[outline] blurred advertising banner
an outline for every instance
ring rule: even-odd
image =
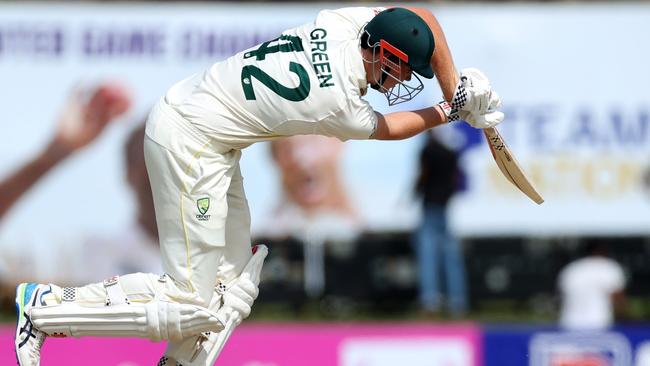
[[[453,219],[456,230],[463,235],[614,235],[647,234],[650,230],[650,195],[642,180],[650,166],[650,98],[641,85],[650,81],[650,72],[643,66],[649,49],[636,46],[640,40],[635,34],[648,34],[649,6],[619,6],[613,3],[603,3],[596,6],[577,4],[560,4],[532,8],[518,5],[490,7],[478,4],[458,12],[444,11],[440,14],[458,67],[474,65],[484,70],[503,100],[506,118],[499,129],[511,149],[546,201],[539,207],[512,187],[501,175],[488,153],[481,136],[463,127],[464,165],[469,176],[467,191],[453,203]],[[601,25],[610,20],[617,30],[607,29]],[[472,22],[463,22],[462,17],[470,17]],[[603,42],[610,44],[605,52]]]
[[[526,325],[481,326],[461,323],[440,325],[402,324],[328,324],[254,323],[239,326],[220,355],[218,364],[233,366],[392,366],[396,365],[431,366],[646,366],[650,364],[650,328],[643,325],[619,327],[607,332],[597,333],[562,332],[553,327]],[[140,366],[151,365],[160,358],[165,348],[164,342],[156,343],[141,339],[83,337],[79,338],[48,338],[42,351],[42,364],[76,366],[93,364],[103,366]],[[13,342],[14,327],[8,325],[0,328],[0,341],[7,346]],[[3,347],[0,353],[0,364],[7,365],[16,363],[12,347]]]
[[[222,352],[217,364],[233,366],[383,366],[394,365],[399,362],[415,366],[435,365],[456,366],[481,366],[480,334],[478,328],[468,325],[423,326],[419,325],[356,325],[352,324],[330,325],[296,325],[279,323],[266,325],[258,324],[245,324],[237,329]],[[81,338],[77,339],[48,339],[42,353],[43,365],[68,365],[142,366],[154,364],[164,352],[164,344],[135,339]],[[15,359],[12,348],[4,347],[5,352],[0,353],[0,360],[3,365],[12,363]],[[0,336],[5,344],[10,344],[14,329],[3,329]]]
[[[387,366],[404,365],[423,366],[427,365],[446,366],[646,366],[650,364],[650,328],[643,325],[619,327],[607,332],[587,333],[561,332],[556,327],[527,325],[501,325],[481,326],[461,323],[440,325],[430,324],[387,323],[381,324],[326,324],[258,323],[245,323],[236,329],[219,358],[217,365],[240,366]],[[48,338],[42,351],[42,365],[89,366],[150,366],[161,357],[165,347],[164,342],[156,343],[142,339],[81,337],[65,339]],[[0,364],[7,365],[16,363],[12,347],[3,347],[0,353]],[[0,341],[7,346],[13,341],[14,327],[5,326],[0,329]]]
[[[631,365],[632,359],[631,345],[624,335],[617,333],[601,333],[593,334],[571,333],[541,333],[535,335],[530,343],[531,366],[620,366]]]
[[[570,332],[560,331],[556,328],[525,325],[512,325],[510,326],[487,326],[482,329],[483,333],[484,365],[489,366],[518,366],[522,365],[535,366],[642,366],[650,364],[650,328],[641,325],[616,327],[610,331],[596,332]]]
[[[503,99],[506,120],[499,130],[546,200],[542,206],[535,205],[513,187],[500,174],[479,131],[460,123],[438,129],[449,144],[461,151],[465,178],[464,190],[451,201],[452,228],[461,236],[521,235],[650,234],[650,196],[642,180],[650,164],[650,101],[645,86],[650,84],[647,62],[650,52],[641,36],[650,33],[649,4],[561,4],[476,4],[432,7],[444,28],[458,68],[477,67],[486,73]],[[3,112],[0,174],[5,175],[39,152],[52,134],[60,108],[74,87],[106,79],[119,79],[131,88],[136,101],[124,123],[113,126],[101,140],[66,163],[24,199],[5,221],[2,234],[14,242],[66,239],[76,233],[116,232],[126,225],[135,209],[124,180],[121,151],[124,136],[172,84],[236,52],[276,37],[282,30],[313,20],[320,8],[341,6],[330,4],[185,4],[1,3],[0,12],[0,106]],[[242,168],[251,209],[253,230],[258,235],[300,234],[323,237],[352,234],[360,230],[379,231],[409,230],[418,222],[419,208],[413,192],[422,138],[396,142],[356,141],[343,144],[302,137],[285,145],[257,144],[245,150]],[[424,94],[394,110],[424,108],[442,99],[436,81],[427,81]],[[370,92],[369,100],[380,112],[389,112],[384,96]]]

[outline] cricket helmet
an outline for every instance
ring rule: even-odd
[[[364,27],[361,39],[361,47],[365,49],[372,49],[373,59],[365,61],[373,63],[381,62],[381,75],[373,77],[378,83],[371,85],[386,95],[390,106],[396,104],[410,100],[416,95],[423,90],[423,85],[418,75],[429,79],[434,76],[430,62],[435,46],[434,38],[431,30],[424,20],[412,11],[402,8],[390,8],[379,13]],[[405,63],[414,72],[415,80],[411,80],[408,83],[392,75],[391,71],[398,75],[402,75],[402,67]],[[382,85],[389,78],[396,79],[397,83],[394,87],[386,88]]]
[[[402,61],[406,62],[413,71],[426,78],[431,79],[434,74],[430,64],[431,57],[435,47],[434,37],[429,27],[422,18],[412,11],[402,8],[390,8],[379,13],[366,25],[365,30],[369,36],[368,42],[371,45],[381,44],[384,40],[384,46],[387,44],[394,49],[399,51],[404,55],[394,55],[401,59],[400,56],[406,56]]]

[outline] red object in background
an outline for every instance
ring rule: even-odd
[[[551,362],[551,366],[612,366],[608,359],[602,356],[595,354],[579,354],[577,355],[570,355],[554,356]]]

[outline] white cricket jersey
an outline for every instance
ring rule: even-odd
[[[243,148],[254,142],[278,137],[302,134],[318,134],[336,137],[341,140],[369,138],[375,130],[377,119],[372,107],[361,96],[368,86],[359,44],[360,30],[383,8],[364,8],[358,7],[321,11],[314,22],[285,31],[278,38],[246,50],[213,65],[206,71],[179,82],[168,91],[165,99],[178,113],[211,138],[236,148]]]
[[[611,298],[613,293],[624,290],[625,284],[625,277],[622,267],[612,259],[601,257],[587,257],[573,262],[568,265],[561,271],[558,280],[563,299],[560,317],[560,323],[563,327],[574,330],[586,330],[605,329],[613,323],[613,306]]]

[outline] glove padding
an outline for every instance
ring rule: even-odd
[[[466,68],[461,71],[460,76],[460,81],[456,88],[454,95],[451,102],[451,107],[457,111],[457,115],[449,120],[462,119],[471,125],[476,128],[486,128],[495,126],[504,120],[504,114],[496,110],[501,107],[501,100],[498,94],[492,90],[488,79],[483,72],[475,68]]]
[[[486,113],[489,105],[491,90],[488,78],[480,70],[473,68],[467,68],[460,71],[460,80],[455,90],[454,95],[450,103],[453,109],[473,113],[478,115]]]
[[[260,275],[264,260],[268,253],[268,248],[264,245],[257,245],[254,254],[244,268],[242,272],[232,285],[227,288],[223,294],[223,304],[217,312],[217,317],[224,325],[230,320],[239,325],[243,319],[247,318],[250,314],[252,305],[259,293],[259,287]]]
[[[464,120],[473,127],[479,129],[483,129],[493,127],[497,125],[503,121],[504,117],[504,113],[499,111],[495,111],[489,112],[485,114],[476,116],[470,112],[460,111],[458,114],[460,120]]]

